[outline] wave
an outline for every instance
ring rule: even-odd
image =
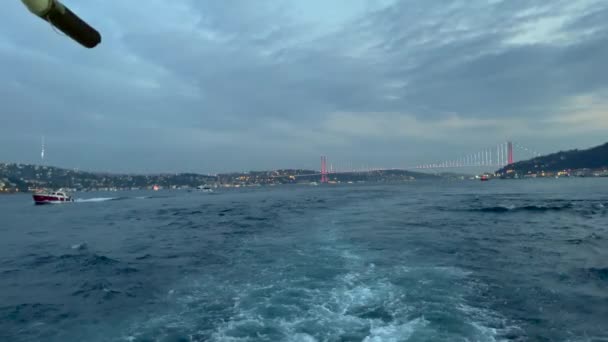
[[[491,207],[486,207],[475,209],[471,209],[471,211],[490,212],[508,212],[513,210],[517,207],[513,206],[495,206]]]
[[[488,213],[504,213],[527,212],[531,213],[535,212],[539,213],[552,212],[572,212],[589,217],[595,215],[604,215],[608,214],[608,210],[607,206],[600,202],[592,200],[576,200],[568,201],[558,200],[560,201],[552,200],[544,203],[529,203],[511,204],[507,205],[503,204],[499,205],[483,206],[483,204],[472,204],[467,208],[455,209],[458,211],[464,211]],[[439,210],[455,210],[453,209],[440,207]]]
[[[595,233],[591,233],[591,234],[583,238],[574,238],[565,240],[566,243],[574,245],[588,244],[592,244],[598,241],[599,240],[603,240],[603,237],[600,235]]]
[[[38,320],[45,317],[68,318],[73,315],[64,313],[64,306],[60,304],[29,303],[23,303],[18,305],[2,306],[0,308],[0,320],[8,321],[9,320],[29,321]]]
[[[583,270],[583,273],[586,273],[589,278],[592,278],[603,281],[608,281],[608,267],[602,268],[591,267]]]
[[[514,212],[520,211],[535,212],[561,211],[572,209],[571,203],[566,205],[556,206],[538,205],[534,205],[516,206],[512,205],[504,206],[494,206],[478,208],[471,209],[468,211],[479,212],[488,212],[495,213]]]
[[[85,253],[71,254],[65,254],[57,256],[53,255],[36,256],[30,261],[26,262],[26,266],[31,267],[40,267],[48,265],[54,265],[59,270],[65,271],[66,270],[73,270],[77,269],[82,271],[91,270],[97,271],[101,268],[106,267],[114,268],[119,266],[120,261],[101,255],[93,253],[87,253],[85,248]],[[72,249],[79,250],[76,244]]]

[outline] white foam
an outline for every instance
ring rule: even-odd
[[[363,342],[395,342],[407,340],[411,337],[414,332],[426,326],[429,322],[421,318],[419,318],[400,325],[391,324],[372,328],[369,335],[364,338]]]
[[[88,248],[87,243],[82,243],[78,244],[75,244],[71,246],[71,249],[78,250],[84,250]]]
[[[342,313],[346,313],[346,311],[352,307],[363,306],[368,304],[379,297],[378,291],[374,291],[370,288],[365,286],[357,286],[357,287],[350,289],[344,291],[338,295],[339,300],[337,304],[342,304]]]
[[[513,210],[517,208],[516,207],[514,204],[503,204],[499,205],[499,207],[509,210]]]
[[[467,318],[466,321],[475,329],[478,338],[484,341],[503,341],[498,337],[510,331],[515,331],[519,329],[517,326],[512,325],[508,325],[506,319],[496,312],[489,310],[465,304],[461,304],[456,308]]]
[[[464,278],[469,276],[473,273],[472,272],[464,270],[460,268],[451,266],[439,266],[435,267],[431,267],[432,270],[437,271],[440,273],[442,273],[455,277],[460,278]]]
[[[483,339],[483,341],[488,341],[490,342],[499,341],[496,339],[498,335],[498,330],[494,328],[484,326],[483,324],[476,322],[470,322],[471,326],[473,326],[479,335],[479,337]]]
[[[312,336],[304,333],[297,333],[289,338],[288,341],[293,342],[317,342],[318,340]]]

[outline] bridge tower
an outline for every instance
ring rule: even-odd
[[[328,183],[328,178],[327,161],[327,157],[325,156],[321,156],[321,183]]]
[[[514,162],[513,155],[513,143],[510,141],[507,142],[508,161],[508,165],[514,164],[512,163]]]

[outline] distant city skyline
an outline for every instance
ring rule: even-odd
[[[32,16],[19,1],[8,1],[4,8],[5,18],[0,25],[0,94],[3,104],[0,113],[0,162],[46,163],[64,167],[116,172],[191,172],[210,173],[288,168],[320,169],[319,156],[327,156],[329,166],[352,165],[397,168],[458,158],[512,140],[541,153],[605,144],[608,127],[608,80],[602,67],[608,56],[608,2],[596,0],[572,1],[488,1],[356,0],[289,2],[236,0],[230,2],[181,0],[148,2],[145,8],[134,2],[115,1],[63,1],[103,33],[103,44],[89,51],[53,31],[47,23]]]

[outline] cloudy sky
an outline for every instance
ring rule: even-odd
[[[103,43],[90,51],[53,31],[47,23],[32,16],[18,0],[4,0],[0,34],[0,161],[39,162],[41,136],[46,136],[47,164],[119,172],[170,172],[181,171],[214,172],[295,167],[318,168],[319,155],[325,154],[336,165],[365,165],[381,167],[404,167],[465,155],[510,139],[541,152],[588,147],[608,141],[608,0],[436,0],[308,0],[304,1],[226,0],[66,0],[62,1],[103,33]]]

